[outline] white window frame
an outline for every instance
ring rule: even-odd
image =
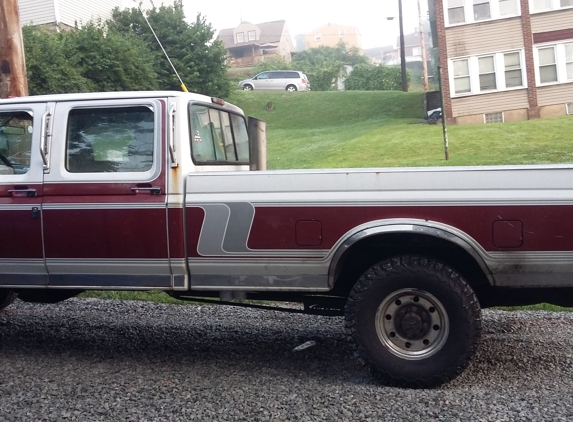
[[[448,65],[449,73],[451,98],[455,98],[468,96],[527,89],[527,83],[525,69],[525,64],[524,49],[518,50],[507,50],[472,56],[465,56],[448,59]],[[494,56],[495,77],[496,83],[496,89],[480,90],[479,58]],[[459,60],[468,60],[470,76],[470,92],[455,94],[454,71],[454,62]],[[505,55],[511,53],[519,53],[522,85],[514,87],[507,87],[506,82]]]
[[[314,40],[317,41],[321,41],[322,39],[322,35],[320,34],[315,34],[314,36]]]
[[[236,35],[236,39],[237,43],[241,43],[244,42],[244,32],[237,32]]]
[[[534,45],[534,61],[536,82],[537,86],[547,86],[568,83],[573,83],[573,79],[567,79],[567,64],[565,50],[565,45],[573,44],[573,39],[558,42],[554,42]],[[557,81],[541,83],[540,79],[539,64],[539,50],[551,47],[555,47],[555,55],[557,74]]]
[[[252,41],[256,40],[256,31],[254,30],[250,30],[246,33],[248,34],[248,40],[250,41]]]
[[[573,48],[573,40],[569,43],[564,43],[565,55],[565,78],[569,81],[573,82],[573,72],[570,77],[567,70],[567,65],[569,65],[570,64],[573,68],[573,56],[571,61],[567,61],[566,50],[569,45],[572,50]]]
[[[501,15],[499,4],[500,0],[484,0],[479,3],[489,3],[490,7],[490,19],[484,19],[476,20],[474,16],[474,0],[463,0],[464,14],[465,18],[464,22],[449,24],[449,8],[448,6],[449,0],[442,0],[444,13],[444,23],[446,27],[449,27],[465,25],[503,19],[511,18],[521,16],[521,4],[520,0],[515,0],[516,8],[516,13],[509,15]],[[559,2],[561,0],[551,0]]]
[[[561,6],[561,0],[550,0],[550,7],[548,8],[536,10],[534,6],[534,0],[529,0],[530,12],[531,14],[547,12],[548,11],[563,9],[568,9],[573,8],[573,4],[572,6]]]
[[[338,33],[339,38],[347,37],[346,36],[347,34],[345,29],[340,29],[339,28]]]

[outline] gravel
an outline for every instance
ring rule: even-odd
[[[573,419],[573,313],[484,311],[484,333],[481,348],[468,370],[451,383],[433,390],[409,390],[384,387],[377,384],[353,357],[345,338],[342,319],[223,307],[166,305],[152,303],[73,299],[54,305],[28,304],[18,301],[0,314],[0,420],[5,421],[427,421],[569,421]],[[292,350],[307,342],[316,342],[300,351]]]

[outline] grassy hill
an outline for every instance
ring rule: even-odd
[[[442,126],[423,124],[423,97],[422,93],[384,92],[310,92],[288,93],[235,91],[229,100],[243,109],[247,114],[267,121],[269,169],[307,168],[370,167],[518,164],[573,163],[573,149],[570,145],[573,137],[573,116],[499,124],[456,126],[449,126],[450,161],[444,161]],[[266,111],[269,101],[273,106],[271,111]]]

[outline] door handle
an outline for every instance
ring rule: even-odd
[[[142,192],[147,192],[151,194],[157,195],[161,194],[161,188],[156,186],[151,186],[149,187],[132,187],[131,190],[132,191],[137,194],[137,193]]]
[[[37,196],[37,190],[35,189],[21,188],[14,188],[16,189],[12,189],[8,190],[8,193],[12,195],[10,196],[17,197],[22,197],[24,196],[29,197],[33,197]]]

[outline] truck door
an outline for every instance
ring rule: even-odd
[[[61,287],[122,288],[145,288],[170,289],[172,285],[168,251],[165,167],[165,141],[166,99],[112,99],[114,100],[63,102],[55,105],[52,148],[48,155],[50,168],[45,177],[43,210],[44,216],[44,242],[46,262],[49,273],[49,285]]]
[[[46,108],[45,103],[21,105],[17,104],[0,106],[0,266],[2,270],[0,277],[0,286],[44,285],[48,282],[42,247],[42,226],[41,213],[43,166],[40,150],[40,134]]]

